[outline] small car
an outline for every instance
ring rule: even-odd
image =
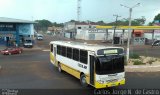
[[[1,51],[0,50],[1,54],[6,55],[19,54],[21,54],[23,50],[22,48],[7,48],[5,49]]]
[[[160,40],[157,40],[153,42],[152,45],[153,46],[160,46]]]
[[[37,40],[43,40],[43,35],[42,34],[38,34],[37,36]]]

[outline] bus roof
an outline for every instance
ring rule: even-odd
[[[107,46],[95,44],[90,44],[78,42],[68,41],[51,41],[50,44],[54,44],[58,45],[65,46],[73,48],[84,49],[82,50],[96,51],[101,49],[114,48],[122,48],[123,50],[123,47]]]

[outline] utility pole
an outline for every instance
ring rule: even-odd
[[[78,24],[80,21],[81,9],[81,0],[77,0],[77,18]],[[77,38],[76,37],[77,31],[76,26],[76,22],[75,22],[73,35],[73,39]]]
[[[77,0],[77,21],[80,21],[81,9],[81,0]]]
[[[121,17],[121,15],[120,17],[117,13],[116,15],[112,15],[116,17],[115,25],[114,29],[113,38],[112,44],[114,44],[115,33],[117,25],[118,18]]]
[[[129,24],[128,33],[128,37],[127,50],[127,61],[129,61],[129,52],[130,48],[129,50],[130,45],[130,41],[131,29],[131,22],[132,12],[133,8],[137,7],[141,4],[139,3],[138,3],[132,7],[129,7],[121,4],[121,6],[125,7],[129,9]]]

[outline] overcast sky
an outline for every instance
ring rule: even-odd
[[[77,19],[77,0],[0,0],[0,17],[5,17],[30,20],[45,19],[51,20],[53,22],[66,22],[72,19]],[[147,20],[147,22],[149,22],[153,20],[154,16],[160,13],[160,0],[82,0],[81,3],[81,20],[85,20],[98,21],[102,20],[106,22],[110,22],[115,21],[115,17],[113,17],[113,14],[117,14],[121,16],[119,19],[128,18],[129,14],[129,9],[128,9],[124,7],[120,6],[120,4],[127,5],[125,6],[131,7],[138,3],[140,3],[140,6],[133,9],[132,18],[139,18],[143,16],[145,16]]]

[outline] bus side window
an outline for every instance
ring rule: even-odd
[[[72,59],[72,57],[73,51],[72,53],[72,48],[67,47],[67,57],[71,59]]]
[[[79,50],[77,49],[73,49],[73,60],[78,61],[79,61]]]
[[[61,49],[62,49],[61,54],[62,56],[66,57],[66,47],[62,46]]]
[[[88,60],[88,52],[84,50],[80,50],[80,62],[85,63],[83,64],[87,64]]]
[[[51,46],[51,50],[49,51],[53,52],[53,44],[51,44],[50,48]]]
[[[57,48],[57,54],[61,55],[61,46],[58,45]]]

